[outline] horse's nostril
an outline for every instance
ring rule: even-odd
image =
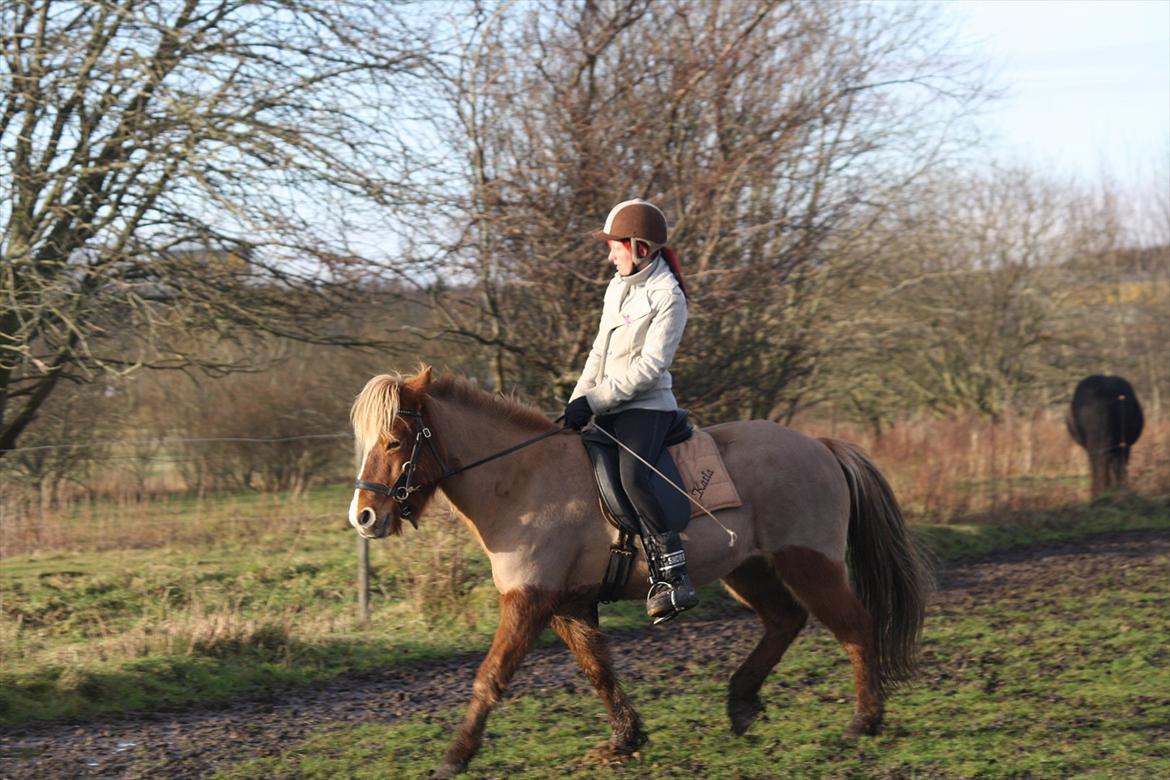
[[[376,521],[376,514],[372,508],[366,507],[358,515],[357,520],[359,527],[363,529],[368,529],[374,525]]]

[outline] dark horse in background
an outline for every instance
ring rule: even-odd
[[[1132,446],[1139,439],[1144,423],[1142,410],[1130,383],[1122,377],[1109,375],[1091,375],[1081,380],[1076,387],[1066,419],[1068,430],[1075,441],[1086,450],[1090,461],[1091,477],[1091,495],[1094,499],[1106,490],[1125,487],[1127,480],[1127,465]]]

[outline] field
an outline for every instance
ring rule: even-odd
[[[456,3],[373,0],[4,0],[0,182],[0,612],[0,778],[428,778],[458,732],[466,748],[484,721],[459,731],[484,653],[501,637],[476,689],[476,705],[501,697],[521,645],[533,651],[489,723],[468,778],[1170,778],[1170,163],[1170,148],[1146,149],[1141,116],[1111,99],[1164,107],[1169,2],[1062,4],[1061,24],[1046,24],[1027,3],[560,0]],[[578,667],[556,635],[525,619],[546,614],[584,657],[600,640],[564,617],[601,576],[600,512],[577,436],[536,437],[603,368],[588,404],[601,413],[675,396],[697,427],[753,419],[721,437],[746,506],[716,544],[709,510],[683,535],[702,603],[675,623],[649,626],[642,599],[600,607],[601,625],[651,740],[633,757],[595,749],[610,731],[588,675],[612,694],[604,662]],[[750,657],[736,687],[776,653],[736,591],[768,617],[768,640],[787,630],[797,596],[848,642],[867,690],[856,730],[878,730],[869,664],[900,678],[925,580],[890,571],[912,559],[906,536],[932,568],[921,670],[889,699],[883,733],[846,741],[854,693],[850,658],[815,619],[764,686],[768,708],[745,736],[731,733],[724,699],[730,676]],[[1110,123],[1127,129],[1124,162],[1098,132],[1095,171],[1081,170],[1068,129]],[[784,561],[766,596],[705,581],[713,572],[758,583],[756,552]],[[815,452],[773,426],[856,445],[870,462]],[[820,552],[859,562],[860,611]],[[1039,88],[1050,124],[1001,122]],[[850,505],[855,549],[841,551],[841,517],[805,517],[817,507]],[[1085,397],[1099,373],[1127,380]],[[754,698],[732,701],[739,732]],[[501,522],[488,529],[478,507],[491,505]],[[916,605],[910,618],[881,601]],[[701,463],[702,486],[720,476]]]
[[[427,513],[420,531],[372,545],[371,615],[365,622],[355,614],[355,537],[342,516],[350,491],[339,486],[295,495],[248,493],[77,503],[41,516],[0,517],[0,754],[8,776],[70,776],[97,767],[110,776],[356,776],[417,776],[436,761],[465,704],[472,674],[495,628],[495,595],[484,559],[465,530],[441,509]],[[825,776],[1047,776],[1109,774],[1110,760],[1133,776],[1164,774],[1166,755],[1143,745],[1169,722],[1165,650],[1170,503],[1133,494],[1086,505],[1083,454],[1068,444],[1058,416],[1050,414],[995,426],[919,421],[867,442],[866,432],[826,426],[809,432],[862,440],[876,455],[910,512],[916,537],[940,562],[944,585],[926,634],[927,666],[922,682],[893,700],[886,734],[852,747],[840,741],[851,690],[845,656],[819,627],[806,632],[764,690],[773,708],[745,739],[729,742],[721,706],[724,680],[755,639],[754,621],[716,586],[704,589],[701,608],[665,631],[647,629],[639,604],[609,605],[602,620],[627,660],[618,665],[655,738],[624,776],[784,776],[814,768]],[[521,693],[496,712],[472,777],[538,777],[525,767],[556,765],[570,775],[598,776],[580,757],[606,733],[601,708],[551,633],[518,681]],[[1130,468],[1140,495],[1164,497],[1170,485],[1170,424],[1155,419]],[[1095,546],[1052,548],[1056,543],[1113,533],[1137,533],[1138,555]],[[688,748],[673,752],[668,736],[682,729]],[[1031,550],[1021,562],[1010,563],[1013,549]],[[650,661],[666,646],[666,668]]]
[[[493,602],[483,580],[487,561],[471,555],[470,540],[439,516],[414,541],[429,552],[389,544],[373,545],[371,588],[375,609],[370,623],[359,622],[354,608],[356,561],[353,532],[335,509],[348,501],[347,490],[318,492],[313,498],[224,497],[168,519],[172,544],[89,552],[47,551],[6,558],[0,578],[0,662],[0,723],[94,715],[103,712],[217,699],[409,659],[474,647],[486,632]],[[428,621],[441,607],[435,602],[453,591],[461,598],[452,616]],[[431,589],[434,556],[441,556],[453,566],[445,582]],[[127,533],[121,524],[110,535]]]
[[[5,566],[6,614],[51,615],[34,631],[26,615],[17,643],[5,640],[3,749],[11,776],[65,776],[92,762],[113,776],[202,776],[215,769],[225,777],[419,776],[435,762],[462,710],[475,666],[492,628],[492,595],[479,584],[451,602],[462,610],[453,620],[427,621],[412,581],[433,567],[433,554],[450,558],[462,537],[436,521],[429,532],[405,538],[413,554],[397,560],[402,544],[375,545],[376,586],[374,619],[364,627],[352,617],[352,541],[340,527],[257,535],[245,554],[235,539],[218,553],[151,550],[35,557]],[[999,523],[919,525],[918,536],[942,561],[942,588],[927,625],[925,674],[919,684],[891,700],[886,734],[855,746],[840,741],[851,693],[847,660],[822,628],[806,631],[764,689],[771,708],[745,739],[730,742],[722,710],[724,680],[755,639],[754,618],[712,589],[705,590],[703,611],[664,629],[646,629],[635,604],[605,611],[607,630],[616,634],[620,669],[653,737],[639,760],[615,776],[781,777],[815,768],[821,776],[980,776],[1163,775],[1170,765],[1163,743],[1170,710],[1166,657],[1170,508],[1165,501],[1129,499],[1050,511],[1005,514]],[[518,693],[494,715],[472,777],[543,777],[551,765],[573,777],[611,776],[580,761],[591,745],[607,735],[601,708],[563,649],[549,636],[517,680]],[[29,719],[80,717],[97,722],[35,725]],[[1084,544],[1053,541],[1104,532],[1116,535]],[[212,588],[225,608],[211,611],[211,595],[180,597]],[[129,636],[143,643],[139,658],[127,658]],[[668,734],[685,733],[686,749],[672,750]],[[476,581],[477,558],[467,555],[468,582]],[[137,709],[141,715],[101,715]]]
[[[1165,777],[1170,771],[1170,676],[1163,637],[1170,626],[1170,592],[1162,576],[1170,562],[1170,535],[1162,532],[1112,536],[1084,545],[1057,545],[952,569],[930,615],[925,644],[925,672],[919,685],[892,698],[885,734],[853,744],[839,737],[852,706],[848,664],[830,635],[819,626],[800,639],[764,690],[770,713],[743,739],[728,734],[722,706],[727,675],[752,646],[754,619],[735,614],[617,639],[620,664],[653,738],[638,759],[622,769],[590,766],[583,758],[591,745],[607,734],[599,705],[562,652],[530,672],[525,692],[504,704],[493,719],[480,759],[472,764],[470,777],[511,778],[574,777],[700,778],[859,777]],[[218,777],[420,777],[440,756],[463,710],[458,706],[419,713],[391,725],[327,723],[309,730],[282,754],[223,768]],[[375,693],[365,707],[388,698]]]

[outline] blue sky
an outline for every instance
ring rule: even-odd
[[[1006,90],[1005,97],[990,107],[980,124],[989,133],[994,156],[1035,163],[1052,173],[1074,175],[1092,182],[1104,171],[1127,187],[1170,186],[1170,182],[1151,182],[1155,170],[1165,177],[1165,160],[1170,154],[1170,0],[953,0],[942,5],[943,13],[954,20],[960,38],[987,59],[993,84]]]

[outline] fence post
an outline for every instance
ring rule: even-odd
[[[366,623],[369,619],[369,540],[360,534],[356,534],[357,540],[358,563],[357,567],[358,615],[359,622]],[[361,455],[355,451],[355,472],[360,480],[363,465]]]
[[[369,616],[369,540],[362,536],[358,535],[358,570],[357,575],[359,620],[363,623],[368,622]]]

